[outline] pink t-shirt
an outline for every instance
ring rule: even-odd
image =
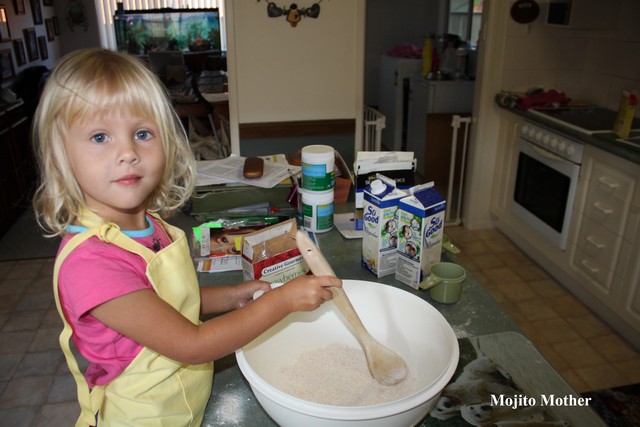
[[[143,348],[140,344],[106,326],[90,314],[91,310],[103,303],[135,291],[153,288],[146,276],[146,263],[144,259],[112,244],[106,243],[94,236],[84,242],[69,254],[62,264],[59,274],[59,291],[61,303],[65,316],[73,330],[72,338],[79,351],[90,362],[85,374],[89,387],[106,384],[119,375],[130,363]],[[146,230],[123,232],[136,241],[156,251],[168,245],[170,240],[154,218],[147,217],[149,226]],[[75,233],[82,231],[86,228],[73,226],[67,231],[71,232],[62,239],[61,250]]]

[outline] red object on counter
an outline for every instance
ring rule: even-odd
[[[571,99],[567,97],[564,93],[552,89],[547,91],[520,97],[516,100],[515,105],[518,108],[526,110],[537,107],[555,107],[567,104]]]

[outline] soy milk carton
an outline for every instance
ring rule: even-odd
[[[410,188],[411,195],[401,199],[398,211],[398,256],[396,262],[395,278],[400,281],[416,289],[428,274],[431,265],[440,261],[441,254],[446,201],[434,188],[434,182],[429,183]]]
[[[394,273],[397,254],[397,241],[398,237],[397,214],[400,198],[406,197],[407,193],[396,188],[396,184],[394,180],[377,173],[375,180],[365,187],[363,203],[363,240],[361,264],[378,277],[386,276]]]

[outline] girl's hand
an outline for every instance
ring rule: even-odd
[[[235,308],[240,308],[244,306],[253,300],[253,296],[257,291],[267,292],[272,289],[268,282],[259,280],[251,280],[235,286],[236,296],[235,294],[233,304]]]
[[[333,294],[328,287],[342,287],[342,281],[336,277],[328,276],[320,276],[307,275],[300,276],[286,283],[282,286],[273,290],[278,292],[280,297],[284,299],[290,312],[301,311],[311,311],[317,309],[323,302],[333,299]]]

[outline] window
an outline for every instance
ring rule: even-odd
[[[113,21],[113,16],[117,8],[117,4],[122,2],[124,10],[141,10],[163,8],[219,8],[220,16],[220,22],[221,42],[222,50],[226,50],[226,37],[224,13],[224,1],[220,0],[116,0],[95,0],[96,8],[98,16],[101,47],[117,50]]]
[[[462,40],[466,41],[474,48],[477,44],[481,23],[481,18],[484,0],[449,0],[448,29],[448,33],[458,35]]]

